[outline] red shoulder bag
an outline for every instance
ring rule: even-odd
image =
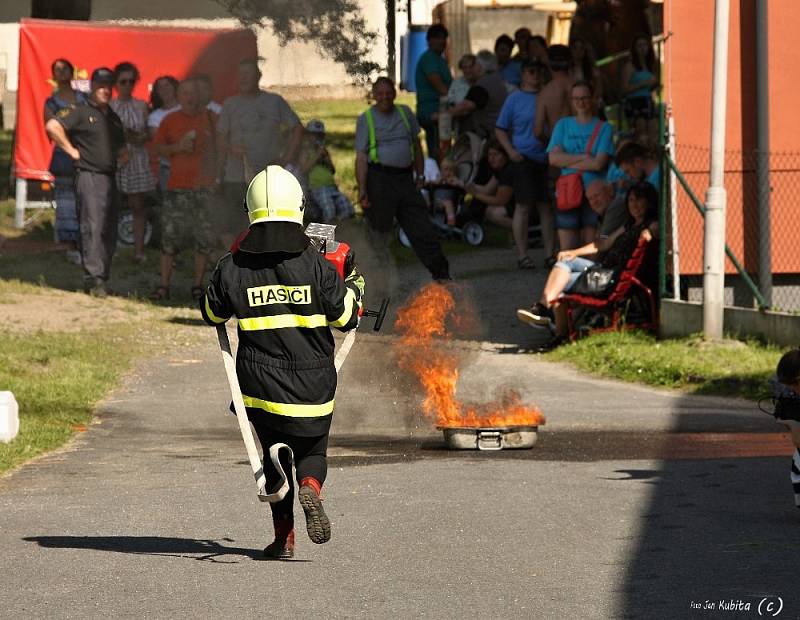
[[[556,198],[557,208],[562,211],[571,210],[580,207],[583,200],[584,192],[581,172],[576,172],[565,175],[560,175],[556,181]],[[604,122],[598,120],[594,128],[586,149],[586,154],[590,156],[595,141]]]

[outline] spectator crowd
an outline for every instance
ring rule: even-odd
[[[122,62],[113,68],[100,67],[92,72],[89,94],[73,89],[74,67],[64,58],[53,61],[51,68],[55,89],[44,105],[45,128],[54,145],[50,168],[54,177],[57,209],[56,230],[59,240],[68,244],[67,259],[83,266],[85,292],[104,298],[117,242],[117,227],[120,205],[123,200],[132,213],[133,260],[142,266],[147,261],[144,249],[148,220],[156,221],[160,239],[159,282],[150,295],[154,301],[169,299],[171,276],[179,252],[194,251],[194,276],[190,294],[197,299],[203,294],[203,278],[210,261],[249,226],[242,204],[250,180],[270,164],[280,164],[295,172],[306,190],[309,219],[328,222],[354,215],[352,204],[336,187],[333,164],[325,145],[325,126],[320,120],[312,120],[306,128],[282,96],[259,89],[260,72],[257,59],[243,59],[237,66],[236,81],[238,92],[221,103],[213,100],[213,83],[209,75],[199,74],[180,80],[167,74],[154,79],[148,102],[131,96],[141,75],[133,62]]]
[[[656,218],[661,169],[654,150],[657,144],[657,109],[654,97],[659,85],[658,68],[649,35],[635,35],[616,82],[598,69],[592,44],[576,36],[567,45],[551,44],[525,27],[496,38],[494,49],[465,54],[456,63],[461,75],[453,79],[444,56],[449,34],[445,27],[436,23],[427,32],[428,47],[416,65],[416,118],[425,132],[428,157],[442,163],[438,180],[427,183],[432,193],[432,209],[441,208],[448,226],[468,217],[485,218],[511,231],[518,269],[535,269],[537,265],[529,252],[532,228],[539,231],[544,252],[544,267],[551,270],[544,291],[531,308],[519,308],[518,318],[529,325],[549,327],[555,334],[549,346],[560,344],[566,338],[566,328],[557,311],[560,299],[586,270],[603,265],[621,272],[641,238],[646,242],[659,234]],[[464,180],[453,174],[452,154],[465,134],[476,136],[483,146],[481,161],[475,163],[478,174]],[[651,285],[656,281],[652,246],[641,277]],[[610,111],[624,111],[624,122]],[[443,182],[450,191],[441,199]]]
[[[450,279],[449,268],[432,216],[440,209],[445,226],[456,229],[469,219],[486,220],[510,230],[518,269],[539,268],[530,253],[532,231],[540,237],[544,252],[543,268],[552,269],[546,289],[531,308],[521,308],[517,317],[530,324],[550,326],[558,344],[565,334],[555,312],[560,296],[589,264],[604,264],[611,252],[614,265],[624,264],[633,237],[659,235],[651,216],[660,185],[659,164],[653,150],[656,143],[658,68],[649,36],[634,36],[619,84],[597,69],[593,44],[575,36],[568,45],[551,44],[526,28],[498,36],[493,49],[463,55],[456,64],[461,75],[453,77],[447,57],[449,32],[437,23],[427,30],[427,48],[415,66],[416,110],[394,102],[397,94],[393,80],[380,76],[372,86],[373,104],[357,119],[355,144],[358,199],[372,247],[385,257],[394,223],[399,223],[415,253],[436,280]],[[69,259],[83,264],[86,292],[105,296],[114,251],[119,200],[123,199],[132,213],[134,262],[145,264],[145,233],[152,206],[158,204],[160,239],[159,282],[151,294],[153,300],[169,299],[172,271],[180,251],[194,251],[193,298],[201,296],[204,272],[216,252],[229,246],[248,223],[241,205],[250,180],[269,164],[281,164],[297,176],[306,194],[308,220],[330,222],[355,215],[351,201],[335,184],[336,170],[325,143],[325,125],[317,119],[304,126],[283,96],[259,89],[260,72],[257,60],[242,60],[236,70],[237,93],[221,103],[213,100],[214,87],[209,75],[195,75],[180,81],[166,74],[154,80],[148,102],[132,96],[140,71],[131,61],[94,71],[88,95],[71,89],[73,66],[64,58],[52,63],[54,91],[44,106],[46,129],[55,144],[51,166],[58,200],[57,227],[60,239],[70,244]],[[465,138],[472,147],[469,173],[464,175],[459,145]],[[625,112],[626,124],[605,116],[612,102]]]

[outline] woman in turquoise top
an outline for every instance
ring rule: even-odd
[[[655,105],[653,100],[652,93],[659,86],[658,67],[653,49],[649,37],[645,35],[637,35],[632,42],[628,61],[623,69],[622,82],[622,93],[625,97],[624,108],[629,126],[635,130],[637,140],[647,145],[653,145],[657,137],[657,122]]]
[[[562,118],[556,123],[547,149],[550,165],[561,169],[561,176],[580,172],[584,190],[596,179],[604,179],[608,165],[614,155],[613,130],[610,124],[599,119],[594,114],[594,92],[591,84],[581,81],[573,83],[571,90],[571,99],[575,115]],[[584,194],[582,203],[579,207],[569,210],[555,210],[555,222],[561,251],[576,248],[592,241],[595,237],[598,220],[598,216],[590,207]],[[593,135],[595,136],[588,153],[587,148]]]

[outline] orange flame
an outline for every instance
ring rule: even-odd
[[[498,402],[480,405],[462,404],[455,397],[458,375],[459,357],[446,349],[445,343],[454,337],[447,327],[448,316],[457,326],[469,318],[455,313],[456,305],[451,290],[439,284],[433,283],[428,285],[404,307],[398,311],[398,317],[395,326],[402,334],[395,348],[400,367],[413,373],[420,382],[426,395],[422,405],[424,414],[439,427],[488,427],[535,426],[544,424],[544,417],[538,408],[524,406],[515,390],[507,390]]]

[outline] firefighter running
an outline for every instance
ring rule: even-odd
[[[245,204],[251,225],[246,235],[218,263],[200,305],[204,321],[216,326],[235,316],[238,320],[239,343],[236,367],[243,400],[265,455],[273,444],[286,443],[294,453],[299,502],[304,510],[309,538],[319,545],[330,540],[330,524],[319,495],[327,473],[326,454],[337,380],[334,364],[334,342],[330,327],[345,331],[356,328],[364,292],[364,279],[353,265],[343,282],[334,265],[321,255],[302,230],[304,205],[303,192],[294,175],[279,166],[271,165],[252,180],[246,193]],[[293,558],[295,545],[293,512],[294,488],[287,451],[282,451],[281,463],[290,481],[289,493],[279,502],[270,504],[276,539],[263,550],[266,558]],[[266,459],[264,466],[268,488],[278,483],[279,475]]]

